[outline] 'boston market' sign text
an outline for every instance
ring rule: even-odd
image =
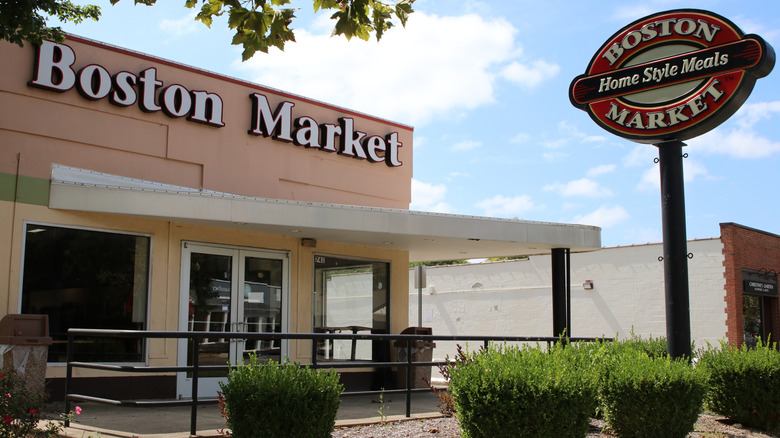
[[[170,118],[185,117],[190,121],[216,127],[224,127],[222,98],[218,94],[200,90],[190,90],[179,84],[167,84],[157,78],[157,69],[152,67],[143,70],[137,74],[123,71],[112,74],[104,67],[96,64],[86,65],[75,71],[76,54],[70,46],[44,41],[38,48],[33,78],[28,84],[33,87],[65,93],[75,87],[84,98],[90,100],[108,99],[113,105],[123,107],[138,105],[142,111],[151,113],[161,111]],[[340,117],[337,123],[319,123],[310,116],[301,116],[293,119],[294,102],[282,101],[273,112],[265,95],[258,93],[250,93],[252,109],[249,134],[267,137],[305,147],[338,154],[375,163],[383,162],[390,167],[397,167],[403,164],[399,159],[399,148],[403,146],[397,131],[384,136],[367,134],[356,129],[353,118]]]
[[[597,52],[586,69],[586,73],[575,78],[570,87],[569,97],[573,105],[586,111],[596,123],[616,135],[642,143],[656,143],[672,140],[682,141],[709,131],[732,115],[748,97],[757,78],[764,77],[772,70],[775,60],[774,50],[758,35],[745,35],[730,21],[714,13],[699,10],[683,9],[650,15],[623,28],[609,39]]]

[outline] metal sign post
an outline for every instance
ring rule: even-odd
[[[683,157],[682,148],[685,144],[676,140],[658,144],[662,207],[663,253],[665,289],[667,353],[673,358],[691,358],[691,342],[690,325],[687,240],[685,210],[683,172]]]

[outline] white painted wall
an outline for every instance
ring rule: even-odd
[[[481,263],[464,265],[427,267],[427,284],[423,291],[423,326],[432,327],[434,334],[528,336],[552,336],[551,269],[549,256],[535,256],[527,260]],[[606,248],[598,251],[571,255],[571,291],[572,309],[571,335],[576,336],[599,337],[628,337],[632,330],[643,337],[665,336],[665,302],[663,262],[657,260],[663,253],[661,243],[633,246]],[[719,238],[688,241],[688,251],[694,255],[688,262],[692,338],[697,346],[704,346],[707,341],[714,343],[726,337],[725,289],[722,244]],[[410,270],[410,296],[409,321],[412,326],[418,322],[417,291],[414,287],[414,271]],[[455,343],[438,342],[433,354],[436,360],[455,353]],[[582,285],[586,280],[593,280],[593,290],[585,290]]]

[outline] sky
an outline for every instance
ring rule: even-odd
[[[649,0],[642,2],[535,0],[417,0],[407,26],[392,28],[379,42],[330,36],[333,24],[327,13],[314,14],[311,0],[294,0],[296,42],[241,62],[241,46],[231,46],[232,35],[222,19],[209,28],[194,20],[195,11],[183,7],[184,1],[160,0],[154,7],[136,6],[129,0],[111,6],[108,0],[92,0],[103,8],[101,21],[62,25],[67,32],[340,106],[414,127],[412,210],[601,226],[603,247],[662,242],[661,200],[656,147],[619,138],[597,126],[585,113],[569,104],[569,83],[585,70],[595,52],[620,28],[647,15],[671,9],[696,8],[715,12],[734,22],[743,32],[761,35],[776,50],[780,50],[780,2],[775,0],[705,1]],[[719,237],[719,223],[732,222],[780,235],[780,70],[778,66],[769,76],[758,80],[750,97],[736,114],[708,134],[686,141],[684,167],[687,235],[691,239]]]

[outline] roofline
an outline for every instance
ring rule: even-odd
[[[74,34],[66,33],[66,39],[88,45],[157,63],[213,78],[219,80],[246,87],[259,91],[273,93],[283,97],[302,101],[325,108],[392,126],[413,132],[414,127],[404,124],[324,102],[285,91],[262,85],[252,82],[203,69],[136,51],[80,36]]]
[[[776,238],[780,238],[780,235],[772,233],[767,231],[754,228],[732,222],[725,222],[719,224],[720,227],[727,226],[732,226],[759,233],[771,236]]]

